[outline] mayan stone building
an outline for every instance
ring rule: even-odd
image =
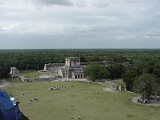
[[[84,78],[84,74],[83,72],[84,68],[80,65],[80,58],[76,57],[67,57],[69,58],[65,58],[65,63],[55,63],[45,64],[44,69],[44,71],[52,71],[57,72],[58,70],[58,74],[61,76],[63,77],[61,78],[68,78],[66,79],[71,78],[75,79],[80,78]]]

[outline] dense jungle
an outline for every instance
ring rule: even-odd
[[[15,49],[17,50],[0,50],[0,77],[1,79],[6,78],[10,77],[9,76],[10,67],[15,67],[21,71],[22,70],[42,70],[44,66],[44,64],[49,63],[64,63],[66,57],[79,57],[81,62],[90,62],[90,63],[94,62],[105,61],[105,65],[110,74],[108,75],[108,79],[113,79],[122,78],[125,73],[130,70],[136,71],[139,75],[144,73],[153,74],[158,78],[160,77],[160,49],[32,49],[22,50]]]

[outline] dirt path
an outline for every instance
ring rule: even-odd
[[[11,86],[18,86],[24,84],[22,83],[17,83],[9,82],[4,79],[0,80],[0,88]]]
[[[104,91],[109,92],[117,92],[113,90],[114,89],[108,88],[103,88]]]
[[[0,80],[0,88],[4,88],[3,87],[14,85],[13,84],[12,82],[9,82],[4,79]]]

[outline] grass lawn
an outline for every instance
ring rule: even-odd
[[[33,71],[29,72],[20,72],[20,74],[26,78],[36,78],[40,76],[40,74],[36,71]]]
[[[123,82],[117,82],[117,85],[121,86],[125,86],[125,83]]]
[[[20,74],[26,78],[37,78],[42,75],[50,75],[48,74],[53,75],[57,75],[57,73],[55,72],[48,72],[40,73],[36,71],[32,71],[30,72],[20,72]]]
[[[25,115],[29,117],[30,120],[77,120],[77,118],[80,114],[82,116],[82,120],[90,120],[91,117],[95,120],[158,120],[160,117],[160,107],[147,106],[131,103],[132,97],[137,96],[136,94],[124,92],[118,91],[120,92],[107,92],[102,89],[108,86],[91,83],[82,82],[74,81],[69,82],[51,82],[46,85],[45,82],[39,82],[23,83],[19,85],[3,88],[7,93],[13,93],[20,103],[19,105],[21,110]],[[60,90],[49,91],[46,89],[52,86],[68,86],[68,88],[64,88],[64,87]],[[29,104],[29,99],[36,98],[40,101]],[[100,91],[98,95],[96,91]],[[72,84],[75,87],[71,87]]]

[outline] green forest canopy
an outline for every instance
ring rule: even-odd
[[[145,74],[143,73],[153,74],[157,77],[159,78],[160,76],[160,49],[46,49],[38,50],[34,49],[36,50],[0,50],[0,79],[9,77],[8,74],[10,70],[10,67],[15,67],[20,70],[29,70],[33,69],[35,70],[39,70],[43,69],[45,63],[64,63],[66,57],[80,57],[81,62],[89,62],[106,61],[105,63],[110,74],[107,77],[111,79],[122,78],[122,75],[126,73],[126,71],[130,70],[134,70],[135,71],[139,74]]]

